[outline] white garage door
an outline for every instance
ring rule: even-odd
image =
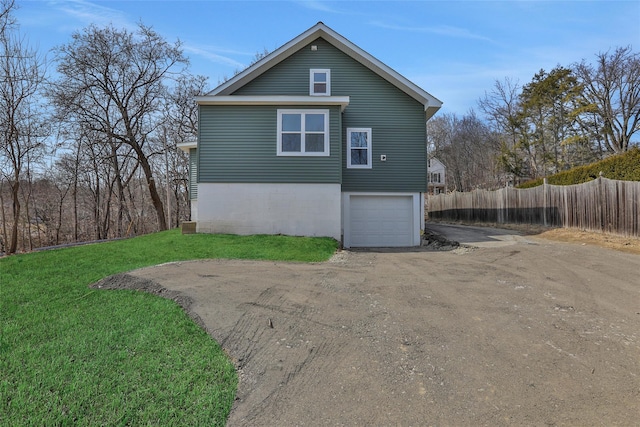
[[[384,196],[350,195],[350,210],[348,227],[350,231],[350,241],[346,242],[352,247],[402,247],[413,246],[414,221],[413,214],[413,196]]]

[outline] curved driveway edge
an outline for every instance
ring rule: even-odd
[[[602,249],[530,238],[506,246],[444,252],[340,252],[329,263],[307,264],[225,260],[179,262],[133,271],[130,276],[151,281],[192,301],[190,308],[234,360],[240,371],[238,398],[229,419],[228,426],[349,425],[634,425],[640,412],[640,257]]]
[[[435,233],[451,241],[461,244],[459,245],[486,248],[492,248],[512,245],[518,243],[524,243],[531,244],[532,240],[525,237],[516,231],[506,229],[485,227],[478,227],[462,225],[457,225],[428,222],[426,225],[426,233]]]

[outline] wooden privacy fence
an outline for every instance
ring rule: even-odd
[[[476,190],[464,193],[441,194],[427,197],[426,208],[429,218],[459,221],[502,223],[539,224],[550,226],[571,228],[630,236],[640,237],[639,225],[640,219],[640,181],[618,181],[600,177],[592,181],[576,185],[560,186],[547,184],[529,189],[504,188],[496,191]]]

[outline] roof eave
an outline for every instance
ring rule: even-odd
[[[430,110],[435,107],[440,108],[442,102],[397,72],[321,22],[314,26],[274,51],[246,69],[208,93],[208,96],[229,95],[238,89],[295,53],[303,46],[320,37],[330,42],[356,60],[383,77],[394,85],[425,106],[425,110]],[[435,114],[436,109],[429,116]]]
[[[310,106],[340,106],[342,112],[350,104],[350,96],[284,96],[278,95],[256,96],[224,95],[208,95],[204,96],[196,97],[196,103],[199,105],[250,105],[293,106],[299,105]]]
[[[440,105],[435,106],[431,106],[427,104],[425,107],[425,120],[427,121],[436,114],[436,113],[441,107],[442,103],[440,103]]]
[[[197,148],[197,142],[195,141],[191,142],[185,142],[176,144],[178,149],[179,149],[186,153],[189,153],[191,148]]]

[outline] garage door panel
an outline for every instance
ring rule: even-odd
[[[352,195],[350,199],[350,208],[349,223],[351,240],[350,245],[354,247],[370,247],[413,246],[413,196],[374,196]]]

